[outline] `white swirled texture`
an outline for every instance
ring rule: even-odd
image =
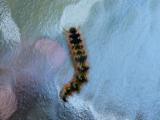
[[[0,64],[0,119],[5,120],[36,120],[160,120],[160,42],[160,0],[51,0],[0,0],[0,49],[8,52],[3,52]],[[70,97],[68,103],[64,104],[59,97],[59,92],[63,85],[72,78],[73,71],[65,38],[62,29],[67,29],[72,26],[79,27],[85,40],[88,52],[88,59],[90,66],[89,81],[80,94]],[[14,47],[18,48],[18,52],[12,53]],[[6,50],[9,46],[12,49]]]

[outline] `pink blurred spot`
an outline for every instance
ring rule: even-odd
[[[14,73],[13,75],[12,70],[6,67],[2,66],[0,66],[0,120],[5,120],[7,119],[16,111],[17,107],[17,103],[16,96],[13,89],[15,81],[14,80]]]
[[[48,39],[41,39],[37,41],[35,45],[35,48],[40,51],[40,53],[44,54],[47,58],[47,60],[51,65],[53,68],[57,68],[61,66],[64,62],[66,58],[66,53],[64,49],[55,41]]]
[[[10,86],[0,86],[0,118],[4,120],[5,120],[11,116],[14,111],[15,113],[16,107],[17,109],[17,104],[16,97],[13,91]]]

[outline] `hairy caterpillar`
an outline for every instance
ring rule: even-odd
[[[74,27],[72,27],[68,30],[70,31],[65,31],[67,38],[67,40],[71,55],[71,58],[73,62],[74,72],[74,74],[71,81],[69,83],[65,84],[61,91],[60,92],[60,96],[65,102],[67,101],[67,97],[71,96],[72,94],[76,92],[79,93],[81,88],[82,88],[82,85],[88,81],[88,73],[89,67],[87,59],[87,54],[86,50],[84,46],[84,42],[79,31],[79,30]]]

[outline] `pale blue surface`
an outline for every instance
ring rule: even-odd
[[[35,77],[41,78],[43,77],[54,81],[54,83],[47,83],[43,84],[45,94],[49,99],[53,99],[51,103],[47,103],[46,99],[41,98],[40,103],[42,106],[38,105],[28,112],[28,118],[24,120],[70,120],[95,120],[160,120],[160,51],[160,1],[158,0],[88,0],[87,4],[85,0],[78,2],[74,0],[75,2],[67,0],[67,2],[63,3],[65,1],[60,2],[47,0],[37,0],[37,2],[24,0],[24,2],[16,0],[14,4],[11,0],[7,0],[11,10],[12,17],[7,17],[15,26],[17,32],[13,31],[8,33],[1,25],[6,23],[1,21],[5,17],[6,13],[5,10],[1,10],[4,7],[3,0],[0,0],[0,25],[0,31],[4,31],[7,34],[16,34],[17,38],[14,37],[13,41],[19,40],[33,42],[38,36],[48,36],[57,40],[67,50],[66,42],[62,32],[62,27],[67,28],[70,26],[79,26],[84,36],[89,56],[89,60],[91,69],[89,74],[90,82],[85,86],[80,95],[76,95],[71,98],[69,103],[64,107],[58,96],[60,89],[64,83],[64,78],[69,80],[72,75],[72,70],[68,59],[63,67],[55,74],[48,73],[47,68],[44,74],[39,74]],[[66,68],[71,70],[64,76],[59,75]],[[7,36],[5,37],[2,32],[3,40],[8,40]],[[45,114],[38,115],[40,111]],[[50,116],[50,118],[44,117],[45,116]],[[9,25],[7,29],[11,29]]]

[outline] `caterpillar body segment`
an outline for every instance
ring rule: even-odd
[[[66,29],[65,32],[67,39],[68,46],[70,50],[71,58],[73,63],[74,71],[75,69],[74,74],[71,81],[69,83],[65,84],[63,88],[60,93],[60,97],[61,97],[63,101],[67,102],[67,99],[68,97],[73,95],[73,93],[79,93],[83,85],[88,82],[88,77],[89,65],[87,59],[87,52],[84,46],[84,41],[82,37],[80,31],[79,33],[79,28],[72,27],[67,31]]]
[[[75,59],[76,62],[83,63],[86,61],[87,57],[87,55],[79,55],[81,56],[76,56]]]
[[[60,96],[64,102],[67,102],[67,98],[66,100],[67,96],[71,95],[70,86],[69,82],[68,84],[65,84],[63,88],[60,92]]]
[[[73,44],[72,49],[78,50],[83,49],[83,45],[74,45]]]
[[[85,65],[81,64],[83,65],[77,66],[77,71],[80,73],[87,73],[89,69],[89,66],[87,65]]]
[[[60,91],[60,96],[64,102],[67,102],[67,98],[72,95],[72,94],[76,92],[79,93],[81,88],[81,86],[79,82],[77,82],[76,77],[78,75],[74,75],[74,76],[70,82],[64,85],[63,89]]]

